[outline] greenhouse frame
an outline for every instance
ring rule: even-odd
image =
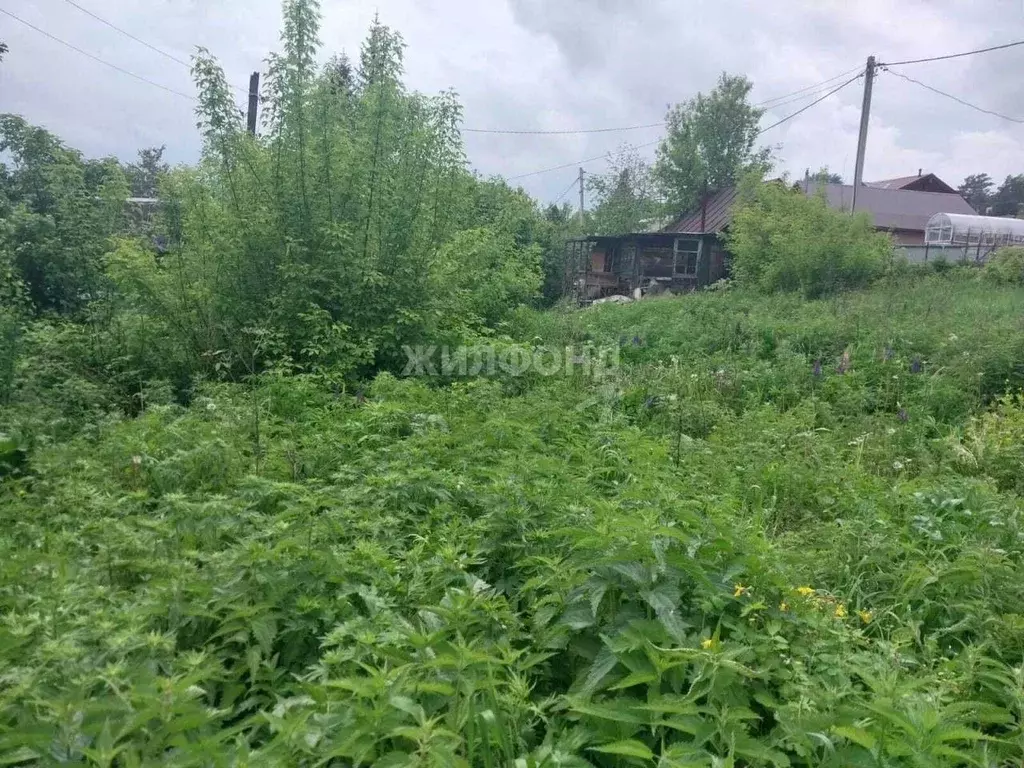
[[[1024,220],[1020,219],[973,215],[938,213],[929,218],[925,233],[925,244],[929,246],[948,246],[971,247],[978,246],[989,249],[1011,245],[1024,245]]]

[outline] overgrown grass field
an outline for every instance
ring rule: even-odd
[[[620,368],[602,380],[576,376],[475,378],[446,383],[381,375],[362,394],[333,387],[327,377],[266,375],[248,385],[206,384],[186,409],[156,395],[136,419],[82,407],[83,393],[25,387],[1,420],[25,443],[6,452],[21,463],[0,485],[0,765],[337,766],[1011,766],[1024,760],[1024,544],[1019,493],[1024,486],[1024,407],[1015,395],[1024,383],[1023,291],[955,275],[898,278],[869,291],[818,301],[728,291],[577,311],[521,312],[503,328],[510,340],[537,346],[617,346]],[[18,376],[43,382],[59,347],[40,330]]]

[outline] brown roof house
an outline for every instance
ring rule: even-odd
[[[910,191],[933,192],[951,194],[958,194],[956,190],[932,173],[924,174],[921,169],[916,176],[901,177],[874,182],[867,182],[865,186],[888,189],[900,189]]]
[[[977,212],[954,190],[931,173],[912,177],[864,184],[857,193],[857,212],[867,212],[871,217],[876,229],[890,232],[900,245],[921,246],[925,245],[925,232],[929,218],[938,213],[973,215]],[[824,194],[829,205],[838,210],[851,211],[853,196],[853,185],[825,184],[806,180],[799,185],[808,194]]]

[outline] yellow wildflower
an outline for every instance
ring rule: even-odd
[[[796,589],[797,593],[804,597],[809,597],[815,593],[815,589],[809,586],[803,586]]]
[[[844,618],[848,616],[846,605],[840,602],[835,609],[835,616],[838,618]]]
[[[709,638],[702,641],[701,646],[705,650],[710,650],[714,648],[716,644],[716,642],[713,638]]]
[[[785,612],[789,610],[789,606],[787,602],[786,601],[782,601],[779,606],[779,610],[783,612]]]
[[[736,598],[738,598],[745,594],[749,592],[750,588],[739,583],[735,585],[734,596]]]
[[[869,611],[865,610],[858,610],[857,615],[859,616],[863,623],[867,624],[871,622],[873,618],[873,614]]]

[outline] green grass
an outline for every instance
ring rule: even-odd
[[[610,379],[477,379],[440,387],[381,375],[360,402],[313,377],[265,378],[255,387],[209,384],[189,408],[156,405],[135,420],[87,418],[69,440],[48,439],[37,408],[12,405],[2,419],[31,446],[24,468],[0,484],[0,765],[465,765],[856,766],[1013,765],[1024,759],[1024,572],[1020,491],[1024,484],[1024,408],[1008,395],[1024,382],[1023,292],[956,277],[917,279],[819,302],[725,292],[572,312],[522,313],[509,332],[528,344],[620,346],[621,368]]]

